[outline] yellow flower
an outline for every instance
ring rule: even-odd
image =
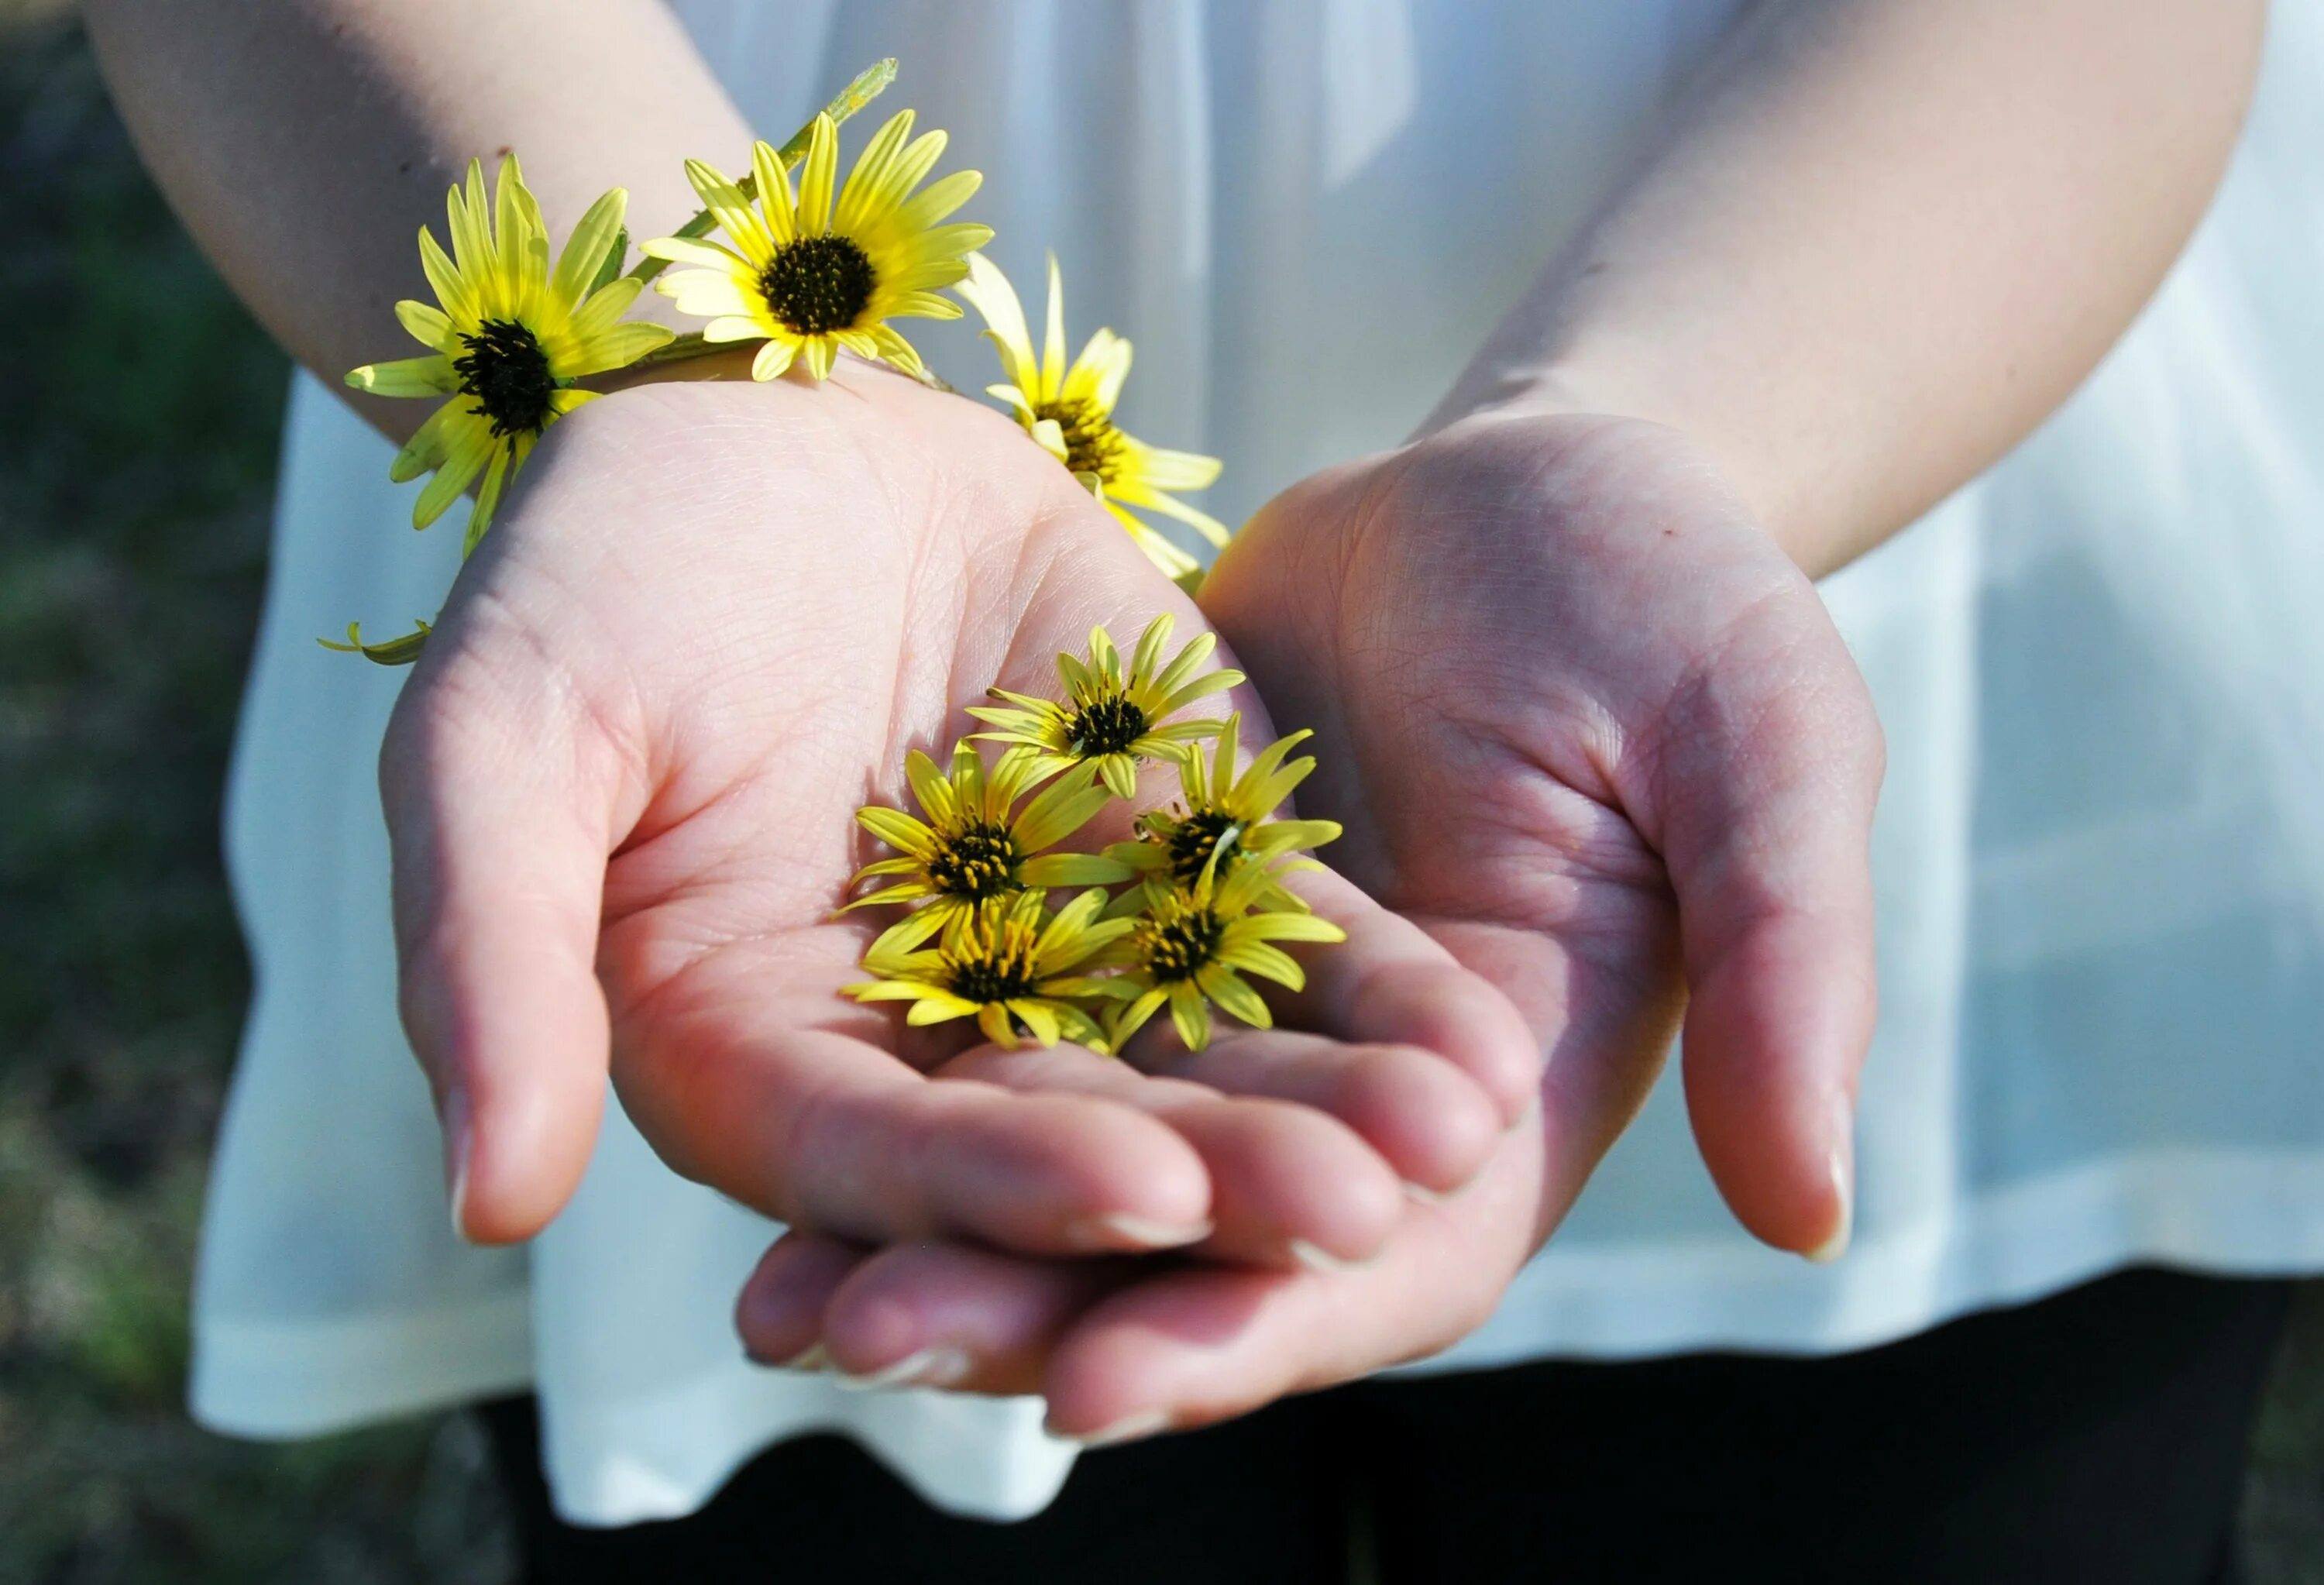
[[[893,874],[908,878],[852,902],[849,908],[931,899],[915,918],[929,928],[983,900],[1028,889],[1109,884],[1130,878],[1126,866],[1099,855],[1043,852],[1088,823],[1110,800],[1110,793],[1078,778],[1060,779],[1018,811],[1019,797],[1040,781],[1029,751],[1010,751],[989,769],[974,742],[956,744],[949,776],[917,750],[907,757],[907,775],[925,820],[893,808],[872,806],[858,810],[858,820],[867,830],[904,855],[868,865],[850,883]]]
[[[1217,733],[1221,723],[1213,718],[1173,723],[1167,718],[1196,699],[1241,684],[1244,674],[1227,668],[1193,676],[1216,646],[1213,634],[1200,634],[1165,667],[1160,658],[1175,624],[1167,613],[1156,618],[1141,635],[1127,677],[1112,641],[1103,626],[1093,629],[1087,662],[1060,653],[1057,665],[1071,700],[1065,705],[995,688],[988,693],[1015,707],[971,706],[968,714],[1002,730],[975,735],[1030,749],[1037,779],[1074,766],[1094,762],[1106,787],[1123,798],[1134,797],[1138,761],[1183,759],[1188,744]]]
[[[1190,1050],[1201,1050],[1211,1037],[1211,1003],[1245,1023],[1263,1029],[1273,1025],[1268,1006],[1242,973],[1257,975],[1296,991],[1305,986],[1305,974],[1296,962],[1271,943],[1277,941],[1334,943],[1346,939],[1342,930],[1309,912],[1264,909],[1258,906],[1275,880],[1265,865],[1246,865],[1222,879],[1206,871],[1193,888],[1158,891],[1150,885],[1123,894],[1117,909],[1135,899],[1143,906],[1126,938],[1098,955],[1095,965],[1123,968],[1123,973],[1098,982],[1100,993],[1121,1003],[1107,1030],[1109,1044],[1116,1050],[1158,1009],[1167,1004],[1180,1037]]]
[[[863,966],[876,978],[844,988],[860,1000],[909,1000],[907,1022],[918,1027],[973,1015],[986,1038],[1004,1047],[1016,1047],[1020,1029],[1046,1047],[1065,1037],[1104,1050],[1100,1025],[1073,1000],[1098,993],[1097,983],[1074,972],[1101,951],[1132,930],[1132,921],[1098,919],[1107,896],[1102,889],[1086,891],[1054,916],[1045,916],[1043,890],[1028,889],[954,910],[945,919],[936,948],[920,948],[930,935],[927,909],[885,934],[866,954]]]
[[[1304,730],[1277,740],[1260,753],[1238,779],[1235,774],[1240,714],[1227,717],[1209,763],[1199,751],[1187,752],[1178,767],[1182,800],[1177,810],[1151,812],[1139,819],[1139,840],[1110,845],[1105,852],[1146,877],[1148,887],[1194,889],[1206,871],[1226,876],[1250,863],[1264,869],[1286,853],[1337,840],[1342,828],[1332,820],[1267,819],[1315,768],[1312,756],[1286,762],[1286,754],[1313,733]],[[1256,899],[1262,908],[1305,912],[1307,904],[1295,894],[1271,882]]]
[[[982,178],[976,171],[956,171],[914,193],[946,145],[946,134],[934,131],[908,143],[914,114],[907,109],[885,123],[865,148],[835,199],[836,127],[828,114],[816,116],[803,161],[797,200],[779,152],[762,141],[754,144],[752,162],[757,207],[724,175],[701,161],[687,161],[687,175],[732,246],[677,236],[643,243],[647,255],[692,266],[656,283],[686,313],[709,319],[702,333],[709,343],[765,339],[752,364],[755,380],[776,379],[800,358],[816,381],[827,377],[841,346],[918,376],[923,367],[915,349],[886,320],[901,317],[958,318],[960,307],[936,293],[966,275],[964,256],[991,239],[991,228],[974,224],[937,225],[976,191]]]
[[[435,471],[414,507],[414,528],[426,528],[481,474],[483,477],[464,543],[471,550],[487,529],[505,488],[547,426],[595,395],[574,386],[576,379],[624,367],[674,338],[663,326],[620,322],[643,283],[620,275],[599,285],[609,267],[617,269],[627,194],[617,188],[600,197],[577,224],[551,271],[545,225],[513,154],[503,158],[489,208],[480,161],[470,161],[464,191],[456,186],[447,196],[452,254],[448,257],[425,227],[419,237],[422,267],[441,307],[407,299],[395,305],[401,325],[432,351],[428,355],[360,367],[347,373],[348,385],[385,397],[450,395],[395,457],[390,475],[399,483]]]
[[[1199,563],[1128,508],[1153,510],[1189,525],[1216,547],[1226,544],[1229,531],[1217,520],[1176,499],[1172,492],[1199,491],[1214,483],[1222,468],[1217,458],[1148,446],[1115,426],[1112,416],[1132,359],[1132,344],[1107,328],[1097,329],[1069,366],[1066,362],[1061,281],[1056,258],[1051,254],[1044,352],[1036,354],[1019,298],[1002,272],[981,253],[967,260],[968,278],[958,291],[984,318],[1008,380],[987,390],[1012,407],[1020,424],[1099,497],[1155,564],[1175,579],[1197,573]]]

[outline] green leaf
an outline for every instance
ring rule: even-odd
[[[340,652],[357,653],[379,665],[393,667],[411,664],[417,660],[432,630],[430,622],[419,621],[413,632],[380,643],[368,643],[361,638],[359,623],[351,622],[347,630],[348,642],[343,643],[326,639],[317,640],[324,648]]]
[[[625,225],[617,231],[586,295],[594,293],[619,277],[630,246],[631,235]]]

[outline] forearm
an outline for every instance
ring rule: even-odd
[[[392,309],[398,298],[427,297],[413,236],[426,224],[445,242],[444,193],[473,158],[515,149],[556,237],[607,187],[629,188],[633,235],[667,235],[697,207],[681,172],[686,156],[742,161],[751,134],[665,6],[642,0],[88,0],[88,23],[106,77],[144,161],[201,246],[265,326],[302,364],[335,383],[347,367],[412,350]],[[427,415],[412,403],[362,399],[367,417],[400,438]],[[660,312],[664,299],[649,293],[636,311]]]
[[[1670,423],[1706,447],[1801,566],[1818,575],[1844,564],[1908,522],[2023,437],[2085,376],[2150,295],[2206,207],[2240,126],[2258,56],[2265,0],[1770,0],[1731,39],[1637,172],[1494,335],[1431,425],[1486,407],[1584,407]]]

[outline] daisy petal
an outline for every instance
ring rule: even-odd
[[[1198,972],[1197,984],[1222,1009],[1248,1025],[1261,1028],[1272,1028],[1273,1021],[1269,1009],[1256,990],[1228,968],[1213,963]]]
[[[439,308],[412,299],[403,299],[394,306],[400,322],[409,334],[424,345],[447,356],[456,355],[462,349],[458,335],[447,315]]]
[[[488,426],[479,422],[458,432],[443,464],[422,490],[413,508],[413,528],[425,529],[444,512],[484,468],[495,444]]]
[[[836,170],[836,129],[829,115],[819,114],[815,121],[807,152],[801,170],[798,207],[798,223],[800,235],[810,236],[825,234],[830,227],[832,202]]]
[[[627,192],[616,187],[600,196],[574,227],[558,261],[549,292],[555,311],[568,314],[580,305],[621,233],[626,208]]]
[[[362,366],[348,373],[345,382],[352,388],[375,395],[393,397],[419,397],[457,392],[461,384],[449,359],[439,353],[424,356]]]

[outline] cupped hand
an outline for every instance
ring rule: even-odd
[[[1731,1205],[1752,1231],[1789,1249],[1836,1254],[1849,1225],[1851,1095],[1875,1013],[1868,836],[1884,752],[1864,685],[1812,587],[1684,438],[1658,427],[1600,417],[1474,418],[1403,449],[1306,481],[1264,508],[1219,564],[1203,600],[1274,710],[1317,729],[1318,774],[1302,792],[1302,811],[1348,825],[1337,859],[1348,876],[1510,994],[1547,1052],[1537,1125],[1509,1135],[1474,1184],[1449,1200],[1414,1202],[1378,1257],[1352,1268],[1280,1274],[1173,1264],[1092,1269],[936,1243],[867,1252],[804,1235],[776,1245],[745,1291],[739,1319],[747,1345],[765,1358],[821,1341],[843,1368],[861,1373],[935,1359],[955,1385],[1047,1394],[1053,1426],[1098,1439],[1208,1421],[1441,1349],[1482,1321],[1642,1101],[1683,1017],[1688,1103],[1703,1155]],[[981,1058],[1002,1083],[1033,1059]]]
[[[1532,1089],[1535,1058],[1515,1011],[1425,934],[1342,885],[1324,904],[1351,939],[1315,960],[1315,981],[1290,1027],[1225,1037],[1164,1083],[1084,1051],[1053,1054],[1048,1084],[929,1081],[958,1049],[839,993],[890,908],[832,917],[872,850],[852,816],[864,803],[904,804],[906,750],[944,753],[991,684],[1049,694],[1058,650],[1081,651],[1096,622],[1121,636],[1174,612],[1183,642],[1203,619],[1049,456],[998,415],[882,373],[854,368],[820,387],[705,382],[638,387],[586,406],[551,431],[455,593],[397,708],[383,753],[407,1029],[438,1092],[460,1228],[480,1240],[529,1236],[562,1206],[591,1155],[608,1068],[626,1111],[674,1168],[792,1224],[862,1240],[953,1235],[1043,1255],[1192,1247],[1263,1264],[1369,1254],[1394,1230],[1404,1181],[1443,1189],[1471,1176]],[[1231,700],[1255,723],[1265,719],[1247,688]]]

